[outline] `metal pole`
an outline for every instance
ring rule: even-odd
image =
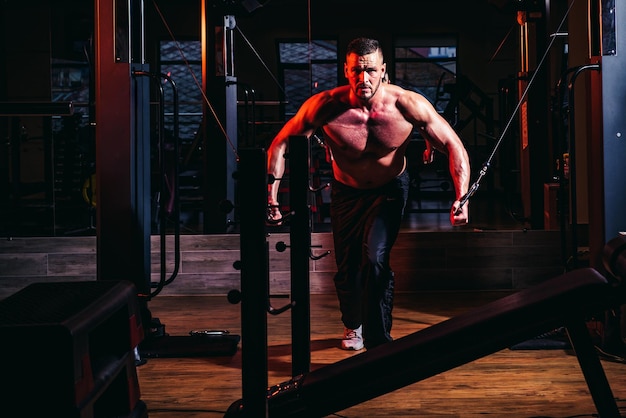
[[[289,139],[290,215],[290,241],[292,316],[292,377],[309,372],[310,362],[310,262],[311,231],[310,224],[310,215],[308,203],[309,183],[309,157],[310,145],[308,137],[294,136]]]
[[[241,149],[240,154],[240,163],[238,183],[239,197],[242,214],[240,225],[241,289],[242,392],[242,412],[244,417],[255,418],[267,417],[268,358],[267,349],[267,304],[269,267],[268,254],[268,245],[265,235],[265,228],[267,196],[266,152],[261,149]]]

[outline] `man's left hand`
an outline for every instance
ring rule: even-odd
[[[459,226],[467,224],[469,220],[468,209],[467,203],[461,207],[461,204],[459,200],[456,200],[453,204],[451,208],[450,217],[450,221],[453,226]]]

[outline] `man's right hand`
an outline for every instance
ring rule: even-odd
[[[273,225],[280,225],[281,223],[282,218],[282,214],[280,211],[280,205],[276,204],[268,204],[268,214],[267,216],[268,224]]]

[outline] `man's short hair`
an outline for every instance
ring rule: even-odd
[[[352,53],[354,53],[360,56],[367,55],[375,52],[379,50],[382,53],[378,40],[373,39],[364,37],[360,37],[354,39],[347,45],[346,56]]]

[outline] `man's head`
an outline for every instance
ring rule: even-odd
[[[378,41],[374,39],[364,38],[357,38],[348,43],[346,54],[346,61],[344,65],[344,74],[348,81],[354,94],[360,99],[367,101],[375,94],[379,87],[386,69],[386,65],[384,61],[383,54]]]

